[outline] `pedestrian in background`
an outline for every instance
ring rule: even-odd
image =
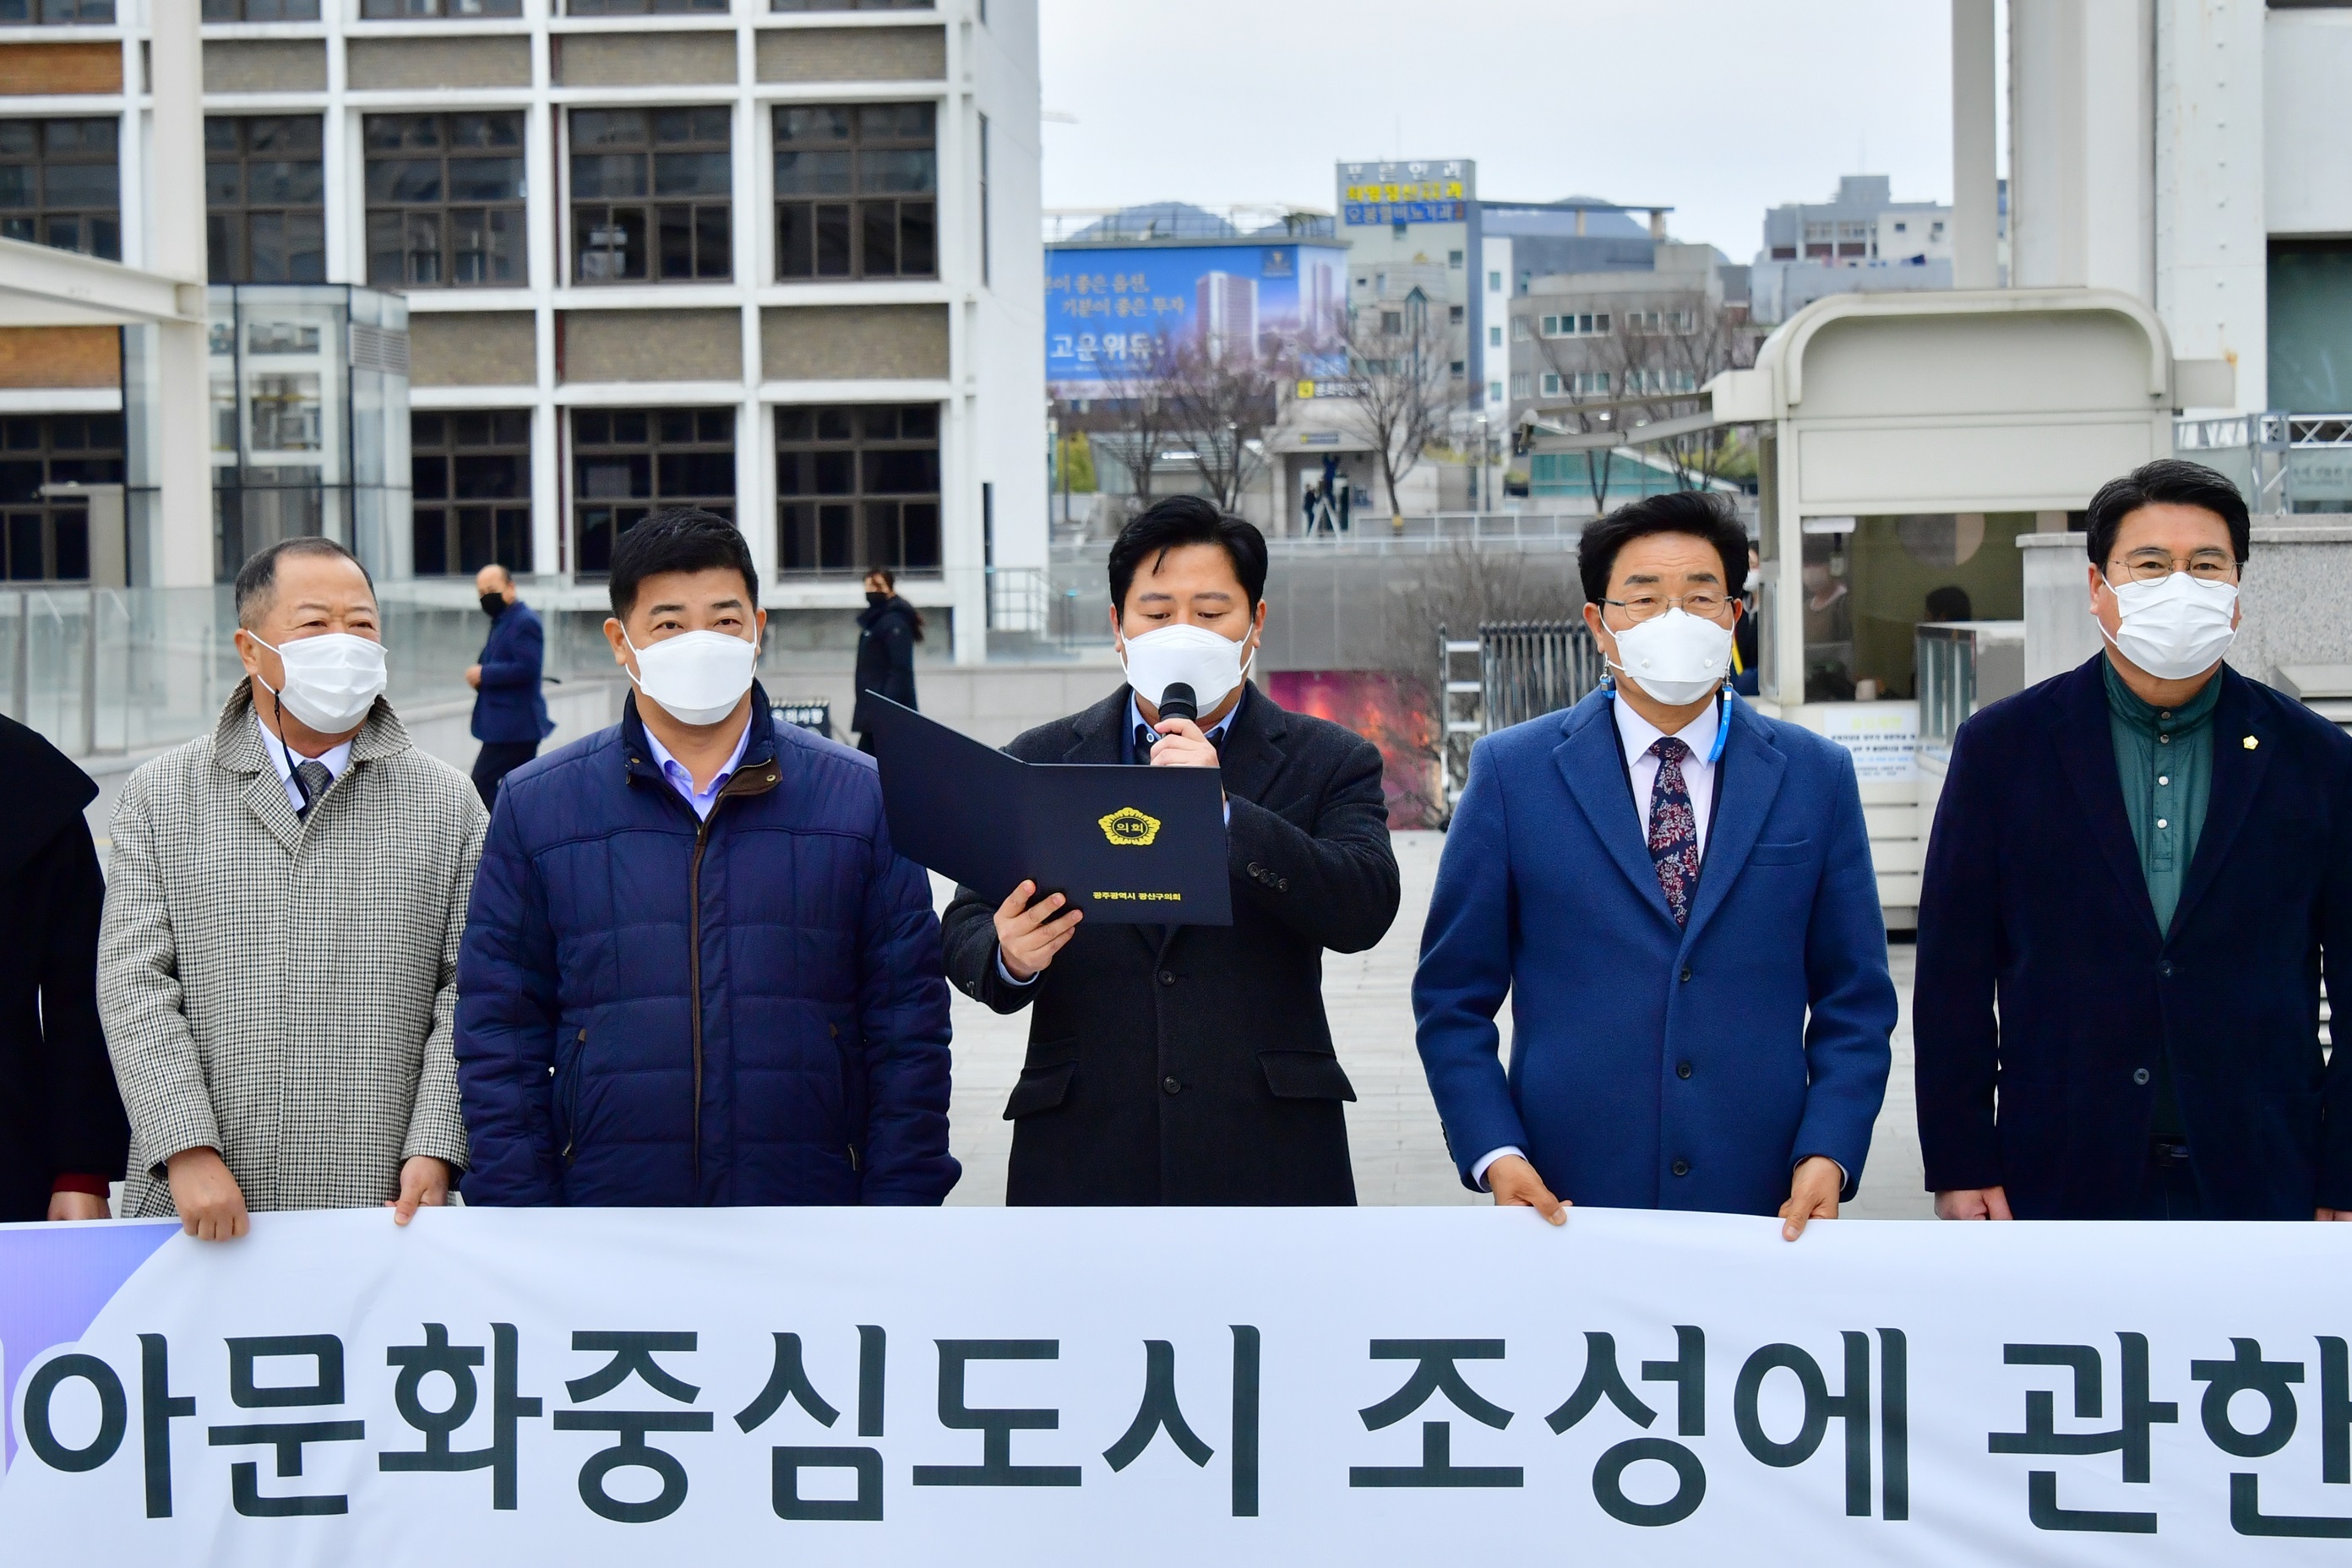
[[[950,1025],[939,929],[926,874],[890,847],[877,764],[844,746],[774,720],[754,673],[765,621],[749,544],[728,519],[685,508],[647,518],[621,535],[611,559],[606,637],[633,686],[620,722],[511,774],[495,813],[463,945],[457,1049],[474,1163],[464,1192],[473,1205],[599,1206],[937,1205],[955,1184],[960,1167],[949,1152]]]
[[[1959,727],[1924,865],[1915,1001],[1917,1116],[1927,1184],[1942,1218],[2352,1219],[2352,1059],[2322,1047],[2322,984],[2341,955],[2352,973],[2352,742],[2336,724],[2222,662],[2241,616],[2237,584],[2252,542],[2248,508],[2231,479],[2197,464],[2166,458],[2103,486],[2085,512],[2089,605],[2106,645],[2083,666],[1988,707]],[[2317,595],[2312,615],[2340,615]]]
[[[856,616],[860,631],[855,670],[856,696],[851,728],[858,733],[858,749],[872,755],[872,712],[867,695],[873,692],[912,710],[918,706],[914,676],[914,646],[924,639],[925,620],[909,602],[895,594],[895,580],[890,571],[877,566],[867,574],[864,585],[867,607]]]
[[[541,742],[552,730],[542,690],[545,631],[538,616],[520,598],[512,576],[503,565],[484,566],[475,579],[480,604],[493,623],[478,663],[467,671],[467,683],[478,691],[470,726],[473,737],[481,743],[471,776],[486,810],[494,806],[497,791],[504,775],[535,757]]]
[[[142,765],[127,780],[113,822],[100,956],[99,1007],[133,1132],[125,1210],[137,1218],[178,1214],[187,1233],[213,1241],[244,1235],[249,1211],[391,1205],[404,1225],[420,1204],[442,1204],[467,1155],[451,1042],[458,940],[488,817],[466,775],[415,747],[387,701],[380,616],[368,574],[340,543],[296,536],[256,553],[236,576],[236,647],[247,672],[211,731]]]
[[[0,774],[8,780],[9,809],[0,816],[0,1222],[107,1219],[110,1182],[122,1176],[129,1131],[100,1023],[95,985],[103,882],[83,810],[99,793],[95,783],[37,732],[0,717]]]

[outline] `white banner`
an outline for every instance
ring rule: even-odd
[[[2278,1563],[2352,1562],[2352,1226],[1820,1223],[1791,1246],[1767,1219],[1580,1210],[1558,1231],[1523,1211],[1416,1208],[1340,1211],[426,1211],[404,1232],[378,1212],[260,1216],[245,1242],[203,1246],[162,1226],[0,1227],[0,1320],[11,1463],[0,1489],[0,1564],[254,1563],[598,1564],[1338,1563]]]

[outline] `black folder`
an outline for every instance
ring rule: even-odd
[[[1025,763],[874,693],[866,696],[892,841],[898,852],[1001,903],[1023,879],[1035,879],[1040,895],[1060,891],[1092,921],[1225,926],[1232,923],[1221,775],[1207,768]]]

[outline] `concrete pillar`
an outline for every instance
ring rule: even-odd
[[[182,280],[180,309],[198,321],[158,324],[153,399],[159,509],[151,560],[158,586],[199,587],[214,583],[215,533],[206,329],[202,323],[206,270],[201,48],[196,5],[161,2],[151,6],[153,121],[148,152],[151,229],[147,252],[151,269]]]
[[[2155,303],[2155,205],[2154,0],[2011,0],[2011,283],[2022,287],[2087,287],[2115,289]]]
[[[1954,195],[1953,273],[1955,289],[1990,289],[1998,286],[1998,205],[1995,0],[1952,0],[1952,56]]]

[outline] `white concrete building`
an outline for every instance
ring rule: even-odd
[[[2226,360],[2235,367],[2234,398],[2210,414],[2257,410],[2336,411],[2352,406],[2352,187],[2332,152],[2352,75],[2352,9],[2244,0],[2009,0],[2009,100],[2014,286],[2108,288],[2133,294],[2157,310],[2179,356]],[[1993,0],[1956,0],[1956,58],[1982,58],[1986,80],[1956,93],[1956,158],[1963,163],[1960,206],[1987,199],[1997,106],[1990,81]]]
[[[202,46],[212,282],[369,283],[408,298],[415,523],[374,566],[386,578],[448,576],[453,599],[488,560],[552,579],[541,602],[593,601],[614,534],[656,507],[691,502],[728,511],[746,531],[773,607],[853,609],[866,566],[893,565],[916,603],[950,609],[958,658],[982,657],[989,568],[1043,566],[1045,551],[1036,5],[1024,0],[205,0]],[[78,0],[0,29],[0,163],[24,169],[6,191],[78,189],[89,211],[0,210],[0,232],[149,266],[152,91],[142,74],[148,8],[197,0]],[[121,388],[89,346],[47,328],[0,343],[0,405],[33,418],[121,406]],[[163,551],[173,582],[211,581],[221,563],[267,538]]]

